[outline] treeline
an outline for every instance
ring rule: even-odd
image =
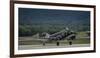
[[[46,26],[36,25],[38,26],[30,25],[19,25],[19,36],[30,36],[34,35],[38,33],[48,32],[48,33],[52,34],[59,31],[63,29],[62,27],[50,26]]]
[[[48,32],[49,34],[53,34],[54,33],[62,30],[66,28],[67,27],[71,30],[79,32],[80,31],[89,31],[90,29],[88,25],[83,25],[85,24],[81,25],[56,25],[44,24],[46,25],[40,24],[36,24],[38,25],[19,25],[19,36],[30,36],[34,35],[38,33]]]

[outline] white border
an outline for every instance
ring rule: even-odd
[[[14,4],[14,8],[15,6],[14,11],[14,31],[15,29],[14,34],[14,47],[15,53],[13,54],[29,54],[33,53],[31,54],[40,53],[44,53],[57,52],[62,52],[69,51],[67,52],[72,51],[80,51],[93,50],[94,38],[94,34],[93,36],[94,32],[94,28],[93,30],[94,24],[94,19],[93,21],[94,16],[93,11],[94,13],[93,8],[87,8],[73,7],[68,7],[58,6],[54,6],[40,5],[34,5],[20,4]],[[49,49],[41,49],[27,50],[18,50],[18,10],[19,6],[21,8],[34,8],[47,9],[53,9],[66,10],[77,10],[86,11],[90,11],[91,13],[91,18],[90,16],[91,20],[91,24],[90,22],[91,26],[91,41],[90,39],[91,44],[90,42],[90,47],[83,47],[69,48],[63,48]]]

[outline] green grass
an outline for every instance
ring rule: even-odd
[[[44,42],[38,41],[34,41],[30,40],[32,41],[21,41],[20,40],[19,45],[40,45]],[[82,39],[84,38],[80,39],[72,40],[73,44],[89,44],[90,42],[90,40],[88,39],[84,39],[86,38]],[[63,40],[59,42],[62,44],[68,44],[70,42],[67,40]],[[54,42],[46,42],[46,44],[56,44],[56,41],[52,41]]]

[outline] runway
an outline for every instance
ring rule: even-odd
[[[34,49],[44,49],[57,48],[66,48],[79,47],[89,47],[91,45],[89,44],[74,44],[70,45],[66,44],[61,44],[58,46],[55,44],[46,44],[45,46],[41,45],[19,45],[18,48],[19,50],[23,50]]]

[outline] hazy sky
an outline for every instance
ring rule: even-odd
[[[23,21],[24,22],[25,21],[30,22],[34,21],[32,22],[38,22],[36,23],[41,22],[45,22],[43,21],[48,22],[55,22],[53,23],[58,22],[64,23],[63,22],[65,23],[67,21],[71,22],[69,21],[73,22],[71,21],[84,21],[89,22],[90,20],[90,12],[88,11],[79,11],[65,10],[59,10],[45,9],[40,9],[26,8],[19,8],[19,21]]]

